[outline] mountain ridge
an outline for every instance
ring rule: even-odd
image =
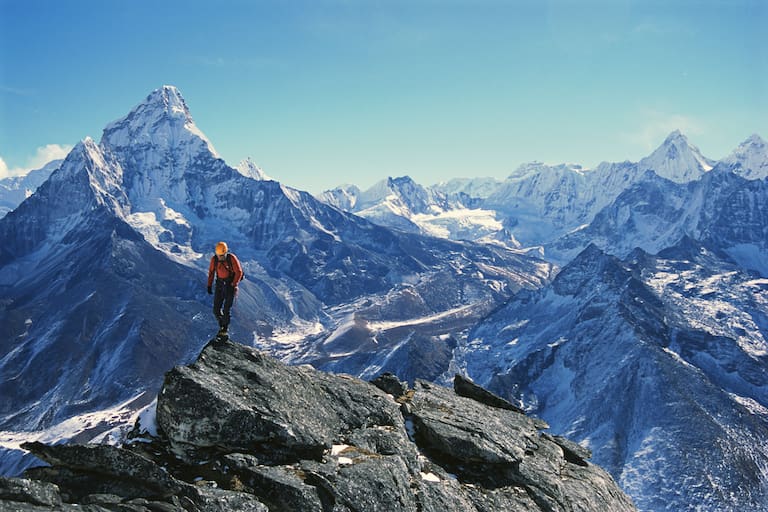
[[[27,443],[22,446],[52,466],[28,469],[24,479],[0,479],[0,508],[36,503],[70,511],[98,503],[102,510],[198,510],[208,512],[229,510],[376,511],[417,511],[510,509],[534,512],[568,509],[577,512],[601,509],[630,512],[636,509],[607,473],[587,461],[592,454],[566,439],[540,432],[547,424],[516,411],[487,404],[487,391],[465,381],[460,393],[418,380],[413,388],[386,374],[369,383],[347,376],[326,374],[307,367],[288,367],[253,349],[225,340],[211,340],[193,364],[170,369],[157,399],[155,419],[135,424],[132,442],[121,446]],[[450,409],[454,418],[444,415]]]

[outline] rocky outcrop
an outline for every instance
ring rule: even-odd
[[[476,384],[469,379],[457,374],[454,379],[454,391],[459,395],[465,397],[470,398],[492,407],[514,411],[522,414],[524,411],[510,402]]]
[[[544,423],[507,406],[474,384],[456,379],[465,395],[419,380],[412,389],[389,374],[369,383],[348,376],[327,374],[308,367],[288,367],[251,348],[231,342],[212,343],[206,346],[194,364],[169,370],[157,402],[158,437],[137,439],[123,446],[27,444],[23,447],[51,465],[26,471],[24,479],[0,479],[0,510],[173,511],[216,511],[223,510],[349,512],[355,511],[422,512],[515,510],[532,511],[632,511],[636,509],[605,471],[587,462],[589,451],[566,439],[543,433]]]

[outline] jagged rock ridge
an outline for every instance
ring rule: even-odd
[[[508,408],[498,408],[420,380],[412,390],[398,381],[394,397],[375,386],[391,390],[392,376],[379,378],[372,384],[348,376],[326,374],[308,367],[288,367],[253,349],[230,342],[211,341],[194,364],[169,371],[156,405],[159,436],[123,446],[28,444],[24,446],[51,465],[28,470],[23,479],[0,479],[0,509],[41,510],[202,511],[246,510],[339,512],[354,511],[418,512],[511,510],[528,511],[634,511],[634,507],[606,472],[584,460],[591,454],[565,439],[539,432],[547,424]],[[462,380],[463,393],[488,402],[490,393]]]

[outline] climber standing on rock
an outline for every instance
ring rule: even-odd
[[[230,311],[237,293],[239,283],[243,277],[243,270],[237,257],[229,252],[227,244],[222,241],[215,246],[215,254],[210,261],[207,285],[208,294],[214,294],[213,311],[220,328],[218,336],[226,335],[230,320]],[[215,294],[213,290],[214,278],[216,278],[215,287]]]

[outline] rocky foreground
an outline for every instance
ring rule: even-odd
[[[369,383],[347,376],[319,372],[310,367],[290,367],[248,347],[231,342],[209,343],[194,364],[169,371],[157,402],[157,437],[144,435],[123,446],[27,444],[23,446],[50,465],[28,470],[22,478],[0,479],[0,511],[252,511],[385,512],[588,511],[635,511],[635,507],[604,470],[587,462],[589,451],[566,439],[541,432],[548,425],[521,412],[517,407],[457,376],[454,391],[418,380],[412,390],[389,374]]]

